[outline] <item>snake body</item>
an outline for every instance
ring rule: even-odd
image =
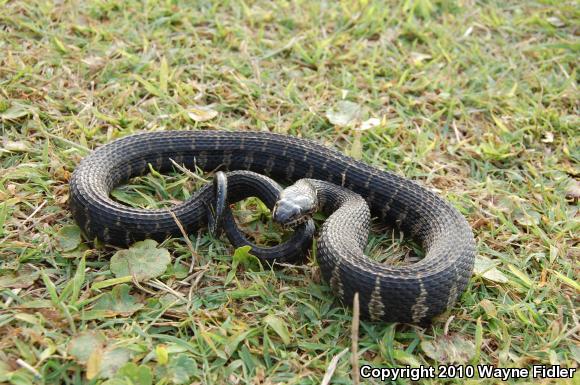
[[[361,316],[368,319],[392,322],[424,323],[452,306],[466,287],[473,268],[475,253],[473,234],[465,218],[452,206],[436,194],[407,179],[375,168],[311,141],[277,134],[257,132],[190,131],[171,131],[139,134],[125,137],[97,149],[84,159],[73,173],[70,184],[70,205],[74,217],[89,238],[97,238],[109,244],[124,245],[147,238],[161,240],[180,233],[175,218],[190,232],[207,225],[207,207],[211,194],[210,187],[201,189],[187,201],[168,209],[151,210],[131,208],[114,201],[109,195],[114,186],[131,177],[145,173],[151,165],[160,172],[172,168],[171,159],[190,168],[197,166],[204,170],[250,170],[290,184],[302,179],[320,196],[324,210],[333,213],[322,226],[316,257],[323,277],[343,303],[352,304],[354,293],[359,292]],[[403,266],[388,266],[372,261],[363,254],[371,216],[386,224],[394,225],[422,245],[426,256],[415,264]],[[254,184],[242,171],[228,178],[228,199],[239,198],[254,192],[258,195],[268,190]],[[276,193],[269,190],[271,198]]]

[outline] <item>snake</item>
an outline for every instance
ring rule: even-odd
[[[172,236],[187,234],[208,226],[224,226],[230,240],[251,245],[253,254],[263,260],[293,262],[312,249],[322,277],[334,295],[345,305],[352,306],[356,295],[361,319],[377,322],[396,322],[424,325],[453,306],[467,287],[474,267],[475,255],[475,240],[468,222],[456,208],[436,193],[414,181],[355,159],[315,141],[277,133],[244,131],[181,130],[146,132],[126,136],[99,147],[83,159],[75,169],[70,180],[70,207],[73,217],[89,240],[97,239],[109,245],[127,246],[137,241],[150,238],[162,241]],[[160,172],[171,170],[175,163],[209,172],[218,170],[227,172],[227,189],[223,189],[223,181],[202,187],[188,199],[168,208],[148,209],[127,206],[111,198],[112,189],[132,177],[145,174],[152,167]],[[231,212],[227,209],[212,222],[212,211],[217,207],[215,194],[218,189],[231,203],[249,196],[258,196],[273,212],[273,219],[296,227],[296,232],[285,242],[271,248],[254,245],[234,226]],[[371,221],[395,228],[421,246],[425,257],[412,264],[398,265],[380,263],[365,255]],[[321,227],[315,247],[307,241],[316,231],[311,216],[318,210],[328,215]],[[289,186],[282,190],[277,181]]]

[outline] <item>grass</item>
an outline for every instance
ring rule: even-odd
[[[577,70],[579,14],[577,1],[520,1],[428,0],[336,2],[236,1],[187,3],[178,1],[0,2],[0,121],[3,145],[0,154],[0,382],[15,384],[41,383],[142,384],[318,384],[334,364],[333,384],[351,384],[351,311],[339,306],[322,280],[312,255],[307,264],[273,270],[232,269],[233,248],[225,240],[212,238],[204,231],[190,235],[190,246],[180,237],[162,243],[173,258],[163,276],[138,283],[114,277],[109,262],[115,251],[80,239],[67,206],[69,174],[91,149],[122,136],[141,131],[197,129],[267,130],[314,139],[382,168],[404,175],[438,191],[465,215],[477,236],[478,270],[458,304],[428,327],[360,322],[357,364],[384,367],[463,363],[525,368],[537,364],[577,367],[580,360],[578,306],[579,99]],[[116,191],[131,202],[146,206],[185,197],[196,183],[179,174],[161,178],[154,173]],[[326,114],[344,98],[362,107],[365,118],[379,118],[381,123],[366,131],[331,124]],[[373,237],[371,250],[387,250],[398,260],[412,249],[388,241],[400,238],[397,232]],[[261,231],[259,206],[248,202],[249,226]],[[425,380],[421,383],[499,383],[475,379]],[[578,374],[574,380],[530,379],[506,383],[578,383]]]

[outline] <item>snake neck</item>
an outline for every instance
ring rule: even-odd
[[[315,194],[315,199],[317,203],[317,211],[323,212],[328,217],[323,226],[327,230],[335,227],[339,229],[335,234],[342,233],[340,239],[336,239],[336,243],[348,246],[356,245],[361,254],[366,245],[368,238],[370,222],[370,211],[367,203],[359,194],[355,193],[348,189],[329,182],[313,179],[303,179],[298,181],[295,185],[303,185],[303,191],[307,191],[311,194]],[[340,231],[340,229],[348,229],[348,231]]]
[[[317,206],[315,211],[320,211],[327,215],[330,215],[347,203],[360,201],[362,204],[366,204],[363,198],[359,195],[345,188],[330,182],[314,179],[301,179],[294,185],[304,185],[303,191],[314,196]]]

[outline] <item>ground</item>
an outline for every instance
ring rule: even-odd
[[[429,0],[381,1],[198,1],[195,5],[180,1],[5,1],[0,1],[0,125],[2,132],[0,155],[0,382],[12,383],[205,384],[325,384],[324,375],[333,371],[331,384],[353,383],[351,357],[356,354],[358,365],[381,367],[456,364],[524,368],[539,364],[577,367],[580,360],[578,298],[579,104],[577,81],[579,2],[566,0],[524,1]],[[361,322],[357,350],[351,350],[353,313],[337,303],[318,272],[313,252],[304,266],[259,270],[241,250],[233,259],[234,250],[225,239],[214,239],[204,230],[189,236],[190,244],[178,237],[159,245],[145,244],[146,252],[131,250],[115,254],[113,249],[81,239],[67,206],[69,178],[78,162],[93,149],[116,138],[140,131],[206,129],[264,130],[313,139],[380,168],[411,178],[441,194],[463,213],[475,231],[478,258],[476,271],[460,301],[428,327]],[[148,207],[187,197],[198,182],[179,172],[163,177],[153,172],[115,191],[117,200]],[[144,269],[145,277],[125,279],[117,263],[134,255],[152,256],[169,263],[166,270]],[[254,202],[246,202],[237,215],[256,236],[277,237],[262,220],[269,213]],[[409,249],[387,240],[400,234],[375,235],[370,250],[406,254]],[[475,379],[424,380],[420,383],[499,383]],[[552,383],[547,379],[510,380],[506,383]]]

